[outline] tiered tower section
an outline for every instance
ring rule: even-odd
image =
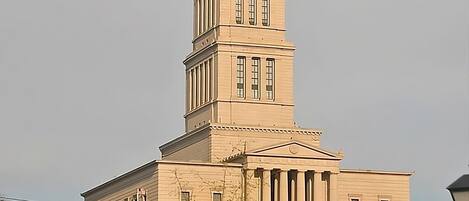
[[[293,60],[294,46],[285,40],[285,0],[194,0],[194,28],[193,49],[184,62],[186,66],[186,133],[210,123],[256,126],[281,127],[294,127],[293,112],[294,108],[293,93]]]

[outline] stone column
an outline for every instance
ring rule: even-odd
[[[338,174],[336,173],[330,173],[329,189],[330,195],[330,201],[338,201]]]
[[[282,170],[280,171],[279,186],[279,191],[280,189],[279,195],[280,193],[279,198],[280,198],[279,201],[288,201],[288,170]]]
[[[307,187],[306,196],[307,201],[313,201],[313,174],[312,172],[308,172],[307,175],[307,179],[306,183]]]
[[[305,171],[299,170],[298,169],[297,176],[297,180],[296,185],[297,183],[296,191],[297,189],[297,201],[304,201],[306,200],[306,196],[305,189],[306,189],[305,182]]]
[[[316,171],[314,172],[313,181],[313,193],[314,191],[313,195],[314,199],[313,201],[324,201],[323,198],[323,189],[322,176],[322,172]]]
[[[296,189],[297,185],[296,174],[293,174],[297,172],[290,171],[289,173],[290,179],[289,177],[290,186],[289,193],[290,197],[290,201],[296,201],[297,192]]]
[[[275,171],[274,176],[274,196],[273,194],[274,198],[274,201],[279,201],[279,190],[280,192],[279,185],[279,171]]]
[[[265,169],[263,170],[262,181],[262,201],[271,201],[271,170]]]

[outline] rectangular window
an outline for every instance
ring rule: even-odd
[[[197,2],[198,10],[197,8],[198,12],[198,32],[199,36],[203,31],[202,30],[202,5],[201,0],[198,0]]]
[[[222,201],[222,194],[220,193],[213,193],[212,197],[212,201]]]
[[[256,0],[249,0],[249,21],[250,25],[255,25],[256,23],[256,17],[257,11],[256,13],[257,8],[256,4]]]
[[[236,0],[236,14],[235,12],[236,18],[236,23],[238,24],[242,24],[243,22],[243,0]]]
[[[203,69],[204,65],[202,62],[199,67],[198,74],[198,88],[199,86],[198,91],[199,91],[198,94],[198,106],[201,106],[203,103],[203,99],[204,101],[203,96],[204,92],[203,91]]]
[[[181,192],[181,201],[190,201],[190,192]]]
[[[209,102],[208,101],[208,61],[205,61],[204,64],[203,72],[204,72],[203,76],[203,80],[204,84],[203,82],[204,89],[203,92],[204,90],[203,97],[203,103]]]
[[[196,102],[195,106],[198,107],[200,103],[200,98],[199,100],[200,94],[200,82],[199,84],[200,78],[200,72],[199,74],[200,68],[198,67],[196,67],[195,72],[195,85],[196,89],[195,96],[196,100],[194,101]]]
[[[259,75],[260,59],[258,58],[253,58],[252,61],[252,93],[253,99],[258,99],[260,98],[259,87]]]
[[[237,84],[237,96],[240,98],[244,98],[245,96],[245,64],[246,60],[245,57],[238,57],[237,60],[237,72],[236,76]]]
[[[262,24],[265,26],[269,26],[270,24],[270,0],[261,0],[263,1],[262,6]]]
[[[268,100],[272,100],[274,99],[275,77],[275,60],[273,59],[267,59],[266,72],[266,86],[267,98]]]
[[[191,91],[192,89],[191,96],[191,109],[194,109],[196,106],[196,79],[195,70],[194,72],[195,68],[195,66],[191,71]]]
[[[211,101],[213,97],[214,89],[214,87],[213,72],[214,74],[213,69],[213,60],[211,59],[209,59],[209,101]]]

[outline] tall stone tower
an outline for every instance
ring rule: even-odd
[[[178,160],[195,160],[215,162],[243,150],[256,148],[293,139],[301,139],[310,144],[319,146],[319,136],[322,131],[296,128],[294,122],[293,69],[294,45],[286,40],[285,19],[285,0],[194,0],[193,50],[184,61],[186,68],[186,95],[185,134],[179,138],[161,147],[163,159]],[[186,158],[187,153],[201,153],[198,159]]]

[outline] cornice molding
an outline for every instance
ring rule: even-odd
[[[312,129],[292,128],[270,127],[249,126],[235,125],[223,124],[211,123],[207,123],[207,124],[191,131],[165,144],[160,146],[159,148],[161,152],[165,152],[169,148],[170,148],[187,139],[192,138],[196,138],[200,135],[204,134],[204,130],[208,129],[213,130],[234,131],[257,132],[269,133],[282,134],[290,134],[307,135],[314,136],[318,141],[321,135],[322,135],[322,131],[318,129]],[[178,150],[184,148],[184,145],[179,148],[176,148],[171,152],[168,153],[173,153]]]
[[[416,173],[414,172],[404,172],[392,171],[374,170],[353,169],[352,169],[342,169],[341,168],[340,173],[353,173],[370,174],[375,174],[392,175],[398,175],[407,176],[411,176]]]
[[[192,59],[198,55],[211,48],[220,45],[229,45],[242,46],[253,47],[272,48],[290,50],[294,50],[297,48],[293,45],[285,45],[265,44],[259,44],[253,43],[241,42],[227,41],[217,40],[198,50],[192,52],[184,59],[183,63],[187,65],[188,61]],[[292,57],[292,55],[281,55],[284,56],[288,56]]]
[[[193,114],[198,112],[204,108],[208,106],[212,105],[216,103],[246,103],[260,105],[271,105],[284,106],[293,107],[296,105],[292,104],[283,102],[267,101],[246,100],[240,100],[242,99],[237,100],[219,99],[214,99],[195,108],[190,111],[186,112],[185,116],[184,114],[184,118],[185,118]]]
[[[233,125],[223,124],[211,124],[211,129],[217,130],[221,130],[242,131],[247,131],[260,132],[271,133],[288,134],[292,134],[313,135],[320,137],[318,136],[322,135],[322,131],[318,129],[313,129],[291,128],[285,128],[269,127],[265,127],[243,126]]]

